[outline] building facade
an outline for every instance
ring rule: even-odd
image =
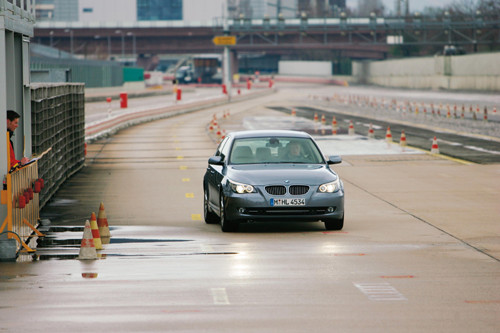
[[[89,22],[126,22],[149,21],[198,21],[203,22],[212,21],[217,18],[222,18],[225,0],[110,0],[38,0],[36,4],[37,21]]]
[[[309,17],[331,17],[338,16],[341,11],[345,9],[346,0],[37,0],[36,7],[37,21],[92,22],[125,22],[148,21],[174,21],[197,22],[211,22],[222,19],[226,2],[228,6],[228,13],[230,18],[238,18],[242,17],[256,19],[261,19],[267,17],[274,18],[280,16],[284,18],[296,18],[303,14]]]

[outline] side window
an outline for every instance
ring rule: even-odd
[[[224,147],[227,146],[227,141],[228,143],[229,139],[227,136],[219,145],[219,147],[217,147],[217,151],[215,152],[215,156],[220,156],[222,155],[224,150],[225,150]],[[225,153],[224,156],[226,156]],[[227,148],[226,149],[227,151]]]

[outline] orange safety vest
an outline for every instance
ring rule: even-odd
[[[17,164],[21,162],[20,161],[16,159],[14,150],[12,141],[10,141],[10,166],[11,168]],[[9,141],[13,134],[11,131],[7,131],[9,132]]]

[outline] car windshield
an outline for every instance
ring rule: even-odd
[[[247,138],[235,139],[231,149],[229,160],[230,164],[255,164],[278,163],[298,163],[313,164],[324,163],[322,155],[313,141],[309,138],[281,137],[258,137],[256,138]]]

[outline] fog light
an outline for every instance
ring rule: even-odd
[[[239,213],[244,214],[245,213],[245,209],[243,208],[239,208]]]
[[[331,213],[335,211],[335,208],[333,207],[328,207],[327,211],[329,212],[327,213]]]

